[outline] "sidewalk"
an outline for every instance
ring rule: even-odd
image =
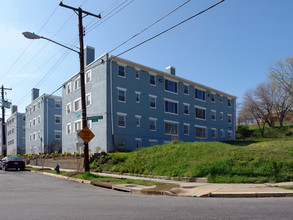
[[[293,190],[288,190],[277,187],[280,186],[293,186],[293,182],[277,183],[251,184],[225,184],[205,183],[193,182],[177,181],[161,179],[157,179],[125,175],[111,174],[106,173],[90,172],[102,176],[109,176],[117,178],[133,179],[151,181],[155,182],[170,183],[179,184],[179,187],[175,188],[168,192],[164,192],[158,193],[157,191],[152,193],[153,192],[149,189],[150,187],[132,184],[122,184],[116,185],[93,183],[91,184],[98,186],[107,188],[111,188],[116,190],[134,193],[145,193],[144,189],[148,189],[148,194],[172,195],[174,196],[197,197],[220,197],[224,198],[259,197],[282,197],[293,196]],[[64,177],[65,179],[72,180],[70,178]],[[37,166],[31,166],[37,168],[42,168]],[[66,171],[75,171],[73,170],[63,170]],[[80,181],[86,183],[85,181]]]

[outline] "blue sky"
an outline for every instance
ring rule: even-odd
[[[170,65],[176,67],[176,75],[219,90],[237,96],[240,104],[245,92],[267,79],[269,66],[277,62],[293,55],[293,31],[292,27],[293,13],[293,0],[226,0],[222,4],[139,47],[120,57],[163,71]],[[31,101],[30,91],[34,87],[40,88],[40,94],[46,93],[50,94],[62,85],[62,83],[79,70],[79,59],[77,53],[71,52],[66,56],[67,50],[44,40],[29,40],[23,37],[21,33],[25,31],[30,31],[55,40],[68,46],[72,46],[74,41],[78,39],[77,15],[72,11],[58,6],[60,0],[8,0],[0,0],[2,11],[0,15],[0,39],[1,45],[0,64],[0,84],[13,89],[8,91],[6,97],[14,104],[18,105],[19,111],[24,112],[26,107]],[[88,16],[83,19],[86,32],[85,44],[95,47],[97,57],[111,50],[186,1],[186,0],[64,0],[63,3],[75,7],[82,5],[82,9],[97,14],[102,13],[102,20]],[[119,49],[115,50],[112,54],[116,55],[123,51],[195,14],[217,2],[213,0],[191,0],[186,5]],[[113,16],[106,15],[121,4],[126,7]],[[55,95],[61,95],[60,89]],[[95,28],[90,27],[96,23]],[[7,111],[7,117],[11,112]]]

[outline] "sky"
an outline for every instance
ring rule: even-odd
[[[293,16],[293,0],[227,0],[212,9],[190,20],[138,47],[122,55],[122,58],[163,71],[169,66],[175,66],[177,76],[205,85],[238,97],[237,101],[240,105],[245,92],[250,89],[254,89],[259,84],[267,80],[270,66],[293,55],[293,30],[292,26]],[[78,50],[78,17],[72,10],[58,6],[61,0],[0,0],[1,11],[0,16],[0,85],[13,90],[6,90],[5,97],[14,105],[18,105],[18,112],[25,112],[25,108],[31,101],[31,88],[40,88],[40,94],[48,94],[61,95],[61,90],[55,91],[63,85],[61,84],[79,71],[79,58],[77,54],[43,39],[35,40],[30,40],[23,37],[22,32],[27,31],[33,32]],[[96,58],[105,53],[111,51],[119,45],[184,3],[186,4],[127,43],[110,53],[116,55],[192,16],[218,2],[214,0],[85,0],[64,0],[63,3],[96,14],[101,14],[101,19],[90,16],[84,17],[83,22],[85,29],[84,44],[95,48]],[[6,110],[6,117],[10,116],[10,111]]]

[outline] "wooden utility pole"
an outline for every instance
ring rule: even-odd
[[[13,90],[10,88],[4,88],[3,84],[1,88],[2,97],[2,101],[1,105],[2,111],[2,133],[1,131],[2,137],[2,152],[1,152],[4,158],[6,156],[7,152],[6,137],[5,120],[5,107],[7,107],[9,106],[5,104],[7,103],[8,104],[7,100],[6,102],[4,98],[5,92],[3,91],[8,90]]]
[[[85,69],[84,62],[84,41],[83,39],[84,35],[82,19],[83,19],[83,14],[85,14],[85,16],[90,15],[101,19],[101,15],[96,15],[89,12],[85,11],[80,8],[76,8],[66,5],[61,2],[60,1],[60,6],[74,10],[78,15],[79,36],[80,48],[79,56],[80,60],[80,75],[81,91],[81,95],[82,115],[82,125],[83,129],[87,127],[87,121],[86,104],[85,83],[85,78],[84,67]],[[84,165],[85,171],[89,171],[89,150],[88,143],[84,141]]]

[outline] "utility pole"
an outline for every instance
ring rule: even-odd
[[[3,84],[1,88],[2,100],[1,106],[2,110],[2,134],[1,132],[2,136],[2,152],[1,152],[3,156],[4,157],[5,157],[7,153],[6,142],[6,138],[5,121],[5,107],[7,108],[11,107],[10,106],[9,102],[5,101],[4,97],[5,93],[4,91],[7,90],[13,90],[10,88],[4,88],[4,86]]]
[[[80,75],[81,91],[81,95],[82,115],[82,125],[83,129],[87,127],[87,121],[86,104],[85,83],[85,78],[84,67],[85,69],[84,62],[84,41],[83,39],[84,35],[82,19],[83,19],[83,14],[85,14],[85,16],[90,15],[101,19],[101,15],[96,15],[89,12],[85,11],[80,8],[76,8],[66,5],[61,2],[60,2],[59,6],[74,10],[74,12],[76,12],[78,16],[79,35],[80,49],[79,55],[80,61]],[[84,165],[85,171],[89,171],[89,152],[88,143],[84,142]]]

